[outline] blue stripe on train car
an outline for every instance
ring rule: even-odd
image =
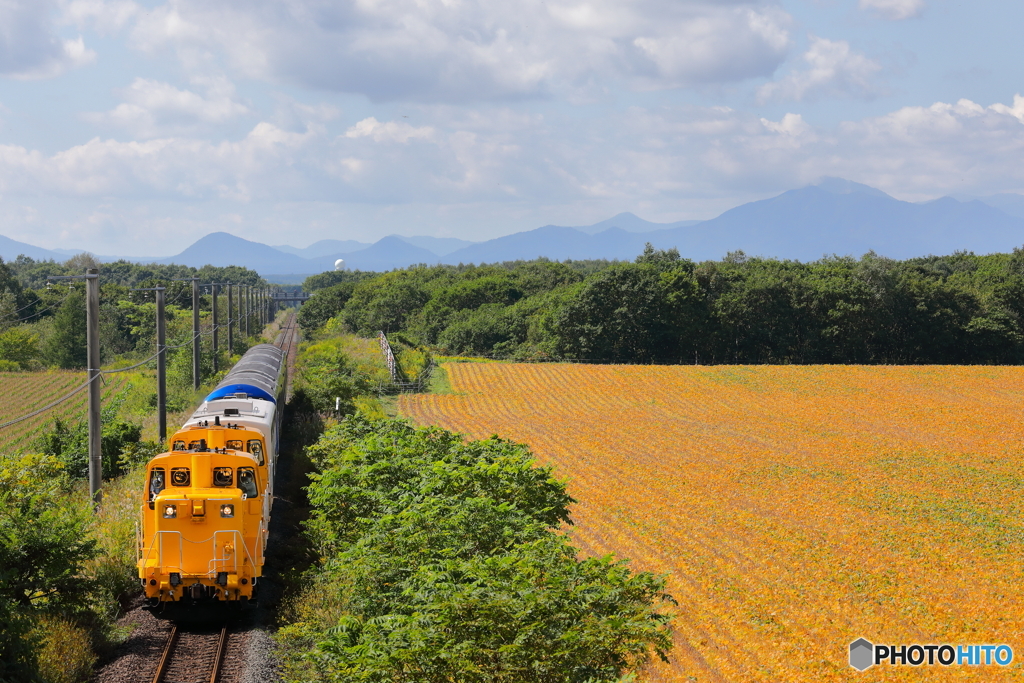
[[[266,400],[276,404],[276,399],[270,394],[261,388],[248,384],[231,384],[216,389],[207,396],[205,401],[211,401],[224,398],[233,398],[235,394],[245,394],[250,398]]]

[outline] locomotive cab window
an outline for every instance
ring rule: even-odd
[[[160,492],[164,490],[166,484],[165,469],[161,467],[151,469],[149,484],[149,501],[151,508],[155,499]]]
[[[262,444],[260,440],[256,439],[252,439],[247,442],[247,451],[252,454],[260,466],[264,466],[265,462]]]
[[[171,485],[177,487],[188,487],[190,484],[190,472],[189,468],[183,467],[176,467],[171,469]]]
[[[186,450],[185,442],[182,440],[176,440],[173,442],[172,451],[182,451]]]
[[[232,468],[228,467],[215,467],[213,473],[213,484],[217,487],[231,487],[233,483],[233,475]]]
[[[243,441],[241,440],[226,440],[226,448],[239,451],[243,450],[243,445],[242,447]]]
[[[246,498],[254,498],[258,496],[258,491],[254,469],[250,467],[240,467],[238,470],[238,488],[241,488]]]
[[[189,442],[188,446],[188,450],[199,452],[206,452],[207,448],[205,439],[201,439]]]

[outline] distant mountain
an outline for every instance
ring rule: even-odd
[[[627,232],[617,228],[612,228],[596,235],[589,235],[575,228],[549,225],[532,230],[497,238],[460,249],[445,256],[442,261],[449,264],[468,263],[490,263],[517,260],[527,260],[545,257],[553,260],[615,258],[631,258],[641,251],[645,241],[644,234]]]
[[[425,236],[413,237],[399,236],[399,238],[408,243],[431,252],[436,255],[442,257],[456,250],[475,244],[475,242],[454,238],[441,238]]]
[[[697,260],[722,258],[729,251],[742,250],[748,254],[802,260],[813,260],[832,254],[860,256],[870,250],[886,256],[900,259],[931,254],[947,254],[959,250],[987,253],[1010,250],[1024,241],[1024,219],[1011,216],[979,201],[963,202],[947,197],[921,204],[900,201],[874,188],[829,178],[823,184],[786,192],[774,198],[748,203],[727,211],[718,217],[689,228],[676,228],[647,234],[651,242],[658,247],[676,246],[684,256]]]
[[[1024,195],[1011,193],[1003,193],[980,198],[979,201],[998,209],[1009,215],[1024,219]]]
[[[617,228],[626,232],[641,233],[680,227],[688,227],[703,222],[698,220],[688,220],[665,224],[656,223],[644,220],[629,212],[624,212],[613,217],[588,226],[575,226],[576,230],[589,234],[597,234],[612,228]]]
[[[262,273],[303,273],[320,272],[312,270],[309,260],[291,254],[287,254],[264,244],[250,241],[224,232],[216,232],[203,237],[177,255],[157,260],[156,263],[179,264],[199,268],[207,264],[219,267],[234,265],[244,266]]]
[[[550,225],[477,243],[451,238],[387,236],[370,245],[352,240],[323,240],[303,249],[267,246],[220,231],[206,236],[175,256],[157,259],[132,258],[137,262],[178,263],[195,267],[241,265],[280,281],[300,281],[303,276],[333,269],[335,260],[342,257],[350,269],[384,271],[419,264],[489,263],[543,257],[555,260],[577,259],[634,259],[648,242],[661,249],[677,247],[683,256],[694,260],[719,259],[731,251],[741,250],[751,255],[808,261],[832,254],[860,256],[870,250],[897,259],[967,250],[978,253],[1005,252],[1024,243],[1024,195],[1004,194],[966,202],[948,197],[918,204],[897,200],[876,188],[838,178],[825,178],[818,184],[782,193],[775,197],[738,206],[711,220],[657,224],[626,212],[589,226],[571,227]],[[0,256],[9,261],[21,253],[38,260],[66,260],[75,250],[46,250],[0,236]]]
[[[353,240],[337,240],[325,239],[317,242],[305,248],[301,249],[285,245],[272,247],[283,252],[309,259],[322,257],[326,255],[341,253],[352,252],[370,247],[372,243],[366,243]]]
[[[18,255],[24,255],[35,260],[54,260],[60,262],[65,261],[75,254],[65,254],[57,251],[49,250],[14,240],[4,236],[0,235],[0,256],[6,261],[12,261],[16,259]]]
[[[301,272],[317,273],[333,269],[335,260],[339,258],[344,259],[346,268],[352,270],[383,271],[401,268],[420,263],[437,264],[440,260],[438,256],[432,252],[409,243],[400,237],[393,235],[383,238],[367,248],[349,253],[336,254],[318,259],[310,259],[307,264],[314,269]]]

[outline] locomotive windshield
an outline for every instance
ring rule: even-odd
[[[258,496],[255,473],[253,468],[246,467],[242,467],[238,469],[238,488],[241,488],[246,498],[254,498]]]
[[[232,486],[233,480],[232,468],[228,467],[215,467],[213,474],[213,484],[217,487],[228,487]]]
[[[150,476],[149,491],[149,502],[153,502],[159,493],[165,489],[165,472],[164,468],[154,468],[151,472]]]
[[[263,466],[265,463],[262,444],[260,440],[256,439],[252,439],[247,442],[247,451],[253,455],[260,466]]]

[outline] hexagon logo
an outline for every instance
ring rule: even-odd
[[[873,665],[873,644],[862,637],[852,642],[849,647],[849,665],[859,671],[863,671]]]

